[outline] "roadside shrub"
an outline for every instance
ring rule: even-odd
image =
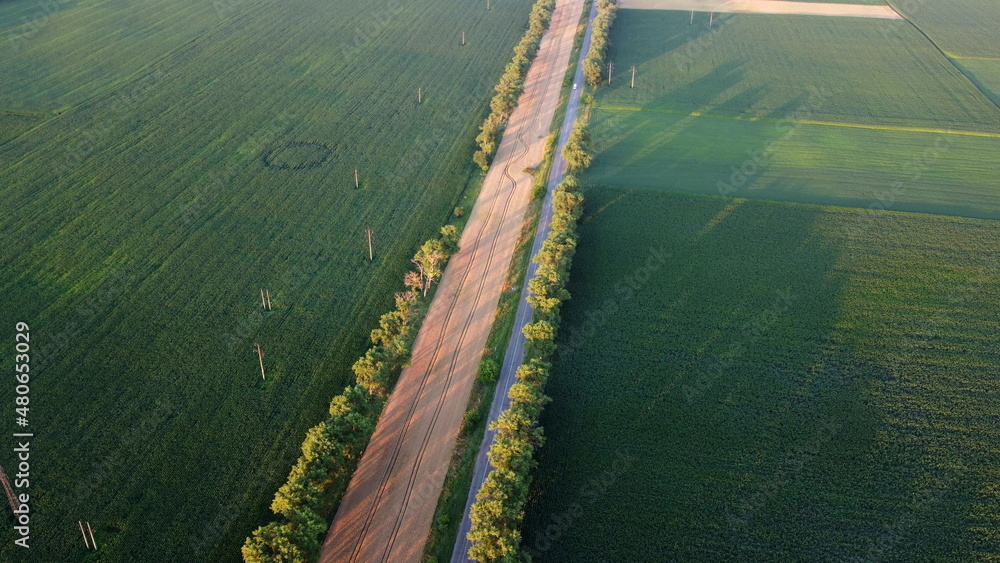
[[[466,412],[463,417],[463,427],[468,428],[477,424],[482,420],[482,414],[479,408],[474,408]]]
[[[484,383],[492,383],[497,381],[500,373],[500,367],[496,361],[490,358],[485,358],[480,364],[478,371],[477,378]]]
[[[544,183],[536,183],[533,187],[531,193],[531,200],[535,200],[543,198],[545,195],[547,190]]]

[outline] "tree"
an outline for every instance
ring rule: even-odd
[[[373,347],[366,352],[365,356],[358,359],[352,367],[356,377],[357,384],[366,388],[371,394],[381,398],[387,396],[389,382],[393,366],[386,362],[388,355],[386,349],[379,347]]]
[[[241,549],[245,563],[303,563],[307,561],[306,555],[296,544],[294,540],[295,535],[290,528],[289,524],[280,524],[275,522],[259,528],[253,532],[252,537],[248,538]]]
[[[600,59],[594,58],[586,58],[583,63],[583,71],[587,81],[592,87],[598,87],[603,81],[603,71]]]
[[[473,525],[467,537],[474,542],[469,552],[470,559],[480,562],[514,562],[519,560],[518,556],[521,538],[518,528],[523,514],[523,505],[527,490],[527,484],[523,477],[508,471],[494,469],[487,477],[470,511],[470,517]]]
[[[574,221],[578,220],[582,215],[583,209],[583,196],[578,193],[559,188],[553,195],[553,209],[554,213],[567,215]]]
[[[404,286],[408,288],[412,292],[417,293],[421,291],[423,286],[423,282],[421,274],[419,272],[409,271],[404,276]]]
[[[586,130],[585,122],[579,121],[572,131],[563,151],[563,156],[570,170],[574,172],[589,167],[591,160],[591,156],[589,153],[589,141]]]
[[[528,340],[526,347],[526,353],[534,357],[542,358],[551,355],[555,350],[554,338],[555,336],[555,329],[551,324],[544,320],[540,320],[526,325],[523,329],[523,333]]]
[[[420,314],[420,309],[418,301],[418,293],[411,291],[396,292],[394,296],[396,309],[400,314],[402,318],[402,324],[406,325]],[[419,281],[419,275],[415,272],[408,272],[408,274],[416,274]]]
[[[541,412],[542,407],[552,401],[538,387],[519,380],[511,388],[508,394],[514,404],[519,404],[530,419],[537,420]]]
[[[496,382],[500,373],[500,367],[494,359],[486,358],[481,363],[478,369],[477,378],[484,383],[491,383]]]
[[[438,280],[443,272],[443,266],[447,256],[444,245],[444,242],[440,239],[432,239],[425,242],[418,251],[412,261],[418,268],[424,280],[423,289],[424,296],[426,296],[432,284]]]
[[[489,166],[489,162],[488,155],[484,151],[480,150],[474,153],[473,160],[483,171],[488,170]]]
[[[380,315],[380,327],[372,330],[370,336],[371,341],[375,344],[380,345],[388,349],[392,348],[396,339],[401,336],[405,336],[409,331],[405,316],[397,310]]]
[[[455,254],[459,249],[460,234],[457,227],[454,225],[445,225],[440,230],[442,242],[442,250],[449,256]]]

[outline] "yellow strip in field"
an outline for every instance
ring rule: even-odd
[[[812,120],[784,119],[734,116],[712,115],[699,112],[682,112],[666,110],[652,110],[631,106],[599,106],[598,109],[606,111],[651,112],[690,117],[699,117],[717,119],[725,119],[738,121],[761,122],[788,123],[822,126],[842,127],[860,129],[943,134],[992,138],[1000,138],[1000,133],[970,131],[935,128],[852,123],[842,122],[831,122]]]
[[[1000,58],[990,57],[969,56],[965,56],[957,55],[950,53],[946,52],[946,55],[950,58],[956,60],[970,60],[985,61],[1000,62]]]
[[[688,10],[704,12],[776,14],[856,17],[889,19],[903,19],[891,7],[882,5],[868,5],[814,2],[803,2],[779,0],[619,0],[618,8],[629,9]]]

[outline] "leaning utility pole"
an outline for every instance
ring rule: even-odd
[[[266,382],[266,378],[262,358],[262,352],[259,343],[255,341],[254,345],[256,354],[258,355],[260,367],[262,375],[262,379]]]
[[[87,528],[89,532],[92,545],[95,552],[98,548],[96,541],[94,537],[90,523],[89,524],[89,520],[87,523]]]
[[[18,505],[16,497],[2,466],[0,466],[0,484],[2,484],[8,503],[15,518],[17,517],[17,513]]]
[[[359,173],[357,167],[354,172],[354,173],[356,188],[357,190],[359,187]]]
[[[86,546],[89,551],[90,549],[90,545],[87,538],[86,532],[85,532],[81,521],[78,521],[79,528],[85,542],[85,546]]]
[[[265,301],[264,290],[263,288],[260,289],[260,293],[262,304],[262,309],[266,311],[267,310],[267,306]]]
[[[635,76],[636,71],[636,67],[633,65],[631,71],[632,69],[632,76],[630,88],[634,88]]]
[[[269,290],[265,290],[266,294],[267,302],[267,310],[270,311],[272,310],[271,299],[270,297]]]

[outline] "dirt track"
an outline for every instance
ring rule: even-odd
[[[540,164],[572,49],[575,31],[583,9],[583,0],[558,0],[553,19],[525,81],[525,89],[504,136],[461,238],[461,249],[450,261],[415,344],[411,366],[403,371],[343,500],[325,541],[319,560],[324,563],[420,560],[478,366],[494,317],[528,204],[533,178],[522,170]]]
[[[856,17],[892,19],[901,19],[901,16],[888,6],[785,1],[777,0],[618,0],[619,8],[675,10],[693,10],[703,12],[780,14]]]

